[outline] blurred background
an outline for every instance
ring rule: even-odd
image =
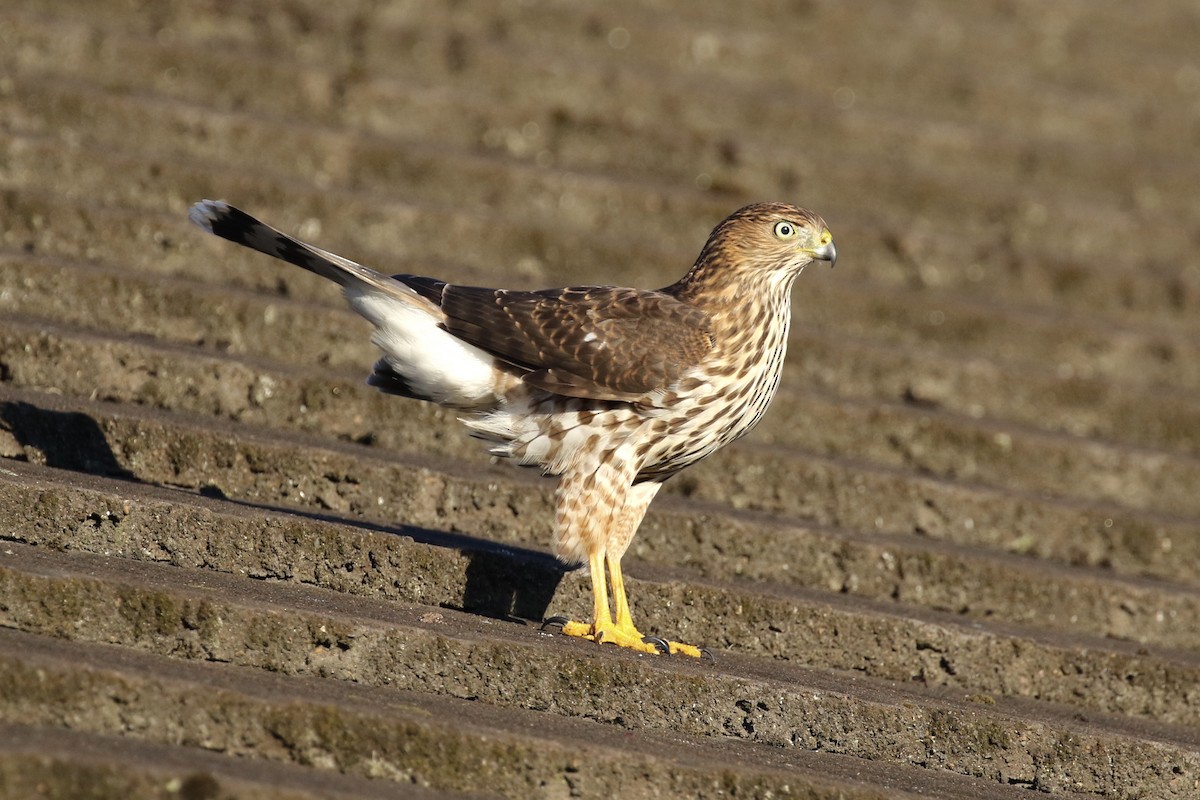
[[[985,763],[939,753],[916,772],[1114,796],[1136,785],[1150,798],[1195,785],[1200,664],[1200,314],[1200,9],[1195,4],[920,0],[893,3],[723,2],[143,2],[0,3],[0,460],[8,540],[92,553],[105,564],[4,565],[14,577],[155,567],[243,577],[221,593],[236,597],[252,576],[411,604],[422,613],[448,614],[468,639],[485,616],[522,619],[587,606],[582,585],[548,567],[550,485],[491,462],[448,412],[380,397],[361,384],[375,356],[367,328],[320,279],[205,235],[185,219],[196,199],[223,199],[298,237],[385,271],[426,274],[461,283],[528,288],[581,284],[668,285],[689,267],[714,224],[749,201],[792,201],[824,216],[840,249],[837,270],[808,270],[795,287],[792,337],[780,397],[750,438],[671,482],[631,550],[635,610],[651,629],[742,656],[717,666],[743,678],[768,661],[930,690],[929,703],[987,694],[1024,725],[1061,704],[1118,720],[1097,742],[1128,742],[1124,719],[1161,723],[1181,771],[1165,775],[1135,759],[1120,780],[1083,756],[1034,757],[1035,744],[1008,742]],[[86,635],[44,610],[5,616],[0,624],[31,636],[81,638],[63,663],[87,662],[86,639],[179,657],[185,632],[100,629]],[[268,547],[241,528],[247,515],[335,527],[337,541],[369,543],[348,555],[314,532]],[[870,759],[915,759],[827,738],[781,710],[791,744]],[[665,726],[679,736],[728,735],[779,746],[760,728]],[[399,532],[422,546],[383,563],[363,553]],[[518,648],[562,648],[516,625],[488,633]],[[392,571],[424,559],[450,577],[436,587]],[[517,556],[540,565],[542,578],[514,591]],[[614,723],[602,685],[595,709],[560,713]],[[414,780],[449,792],[463,786],[413,767]],[[155,524],[175,506],[205,523]],[[479,697],[479,691],[412,685],[435,696]],[[186,658],[238,661],[210,643]],[[50,731],[74,727],[51,716],[24,721]],[[937,647],[901,632],[918,620]],[[280,672],[317,673],[311,655],[284,669]],[[560,704],[551,689],[526,709]]]

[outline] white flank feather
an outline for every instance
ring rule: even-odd
[[[447,333],[425,307],[429,305],[413,292],[413,302],[365,290],[364,286],[351,284],[346,287],[346,298],[354,309],[377,327],[371,341],[381,349],[388,364],[403,377],[417,395],[447,406],[466,408],[496,402],[493,356]]]

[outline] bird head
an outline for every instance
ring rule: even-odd
[[[799,270],[816,260],[828,261],[832,267],[836,259],[836,249],[831,234],[823,220],[813,212],[792,205],[780,203],[758,203],[740,209],[732,214],[714,230],[710,242],[715,239],[719,248],[734,251],[743,260],[775,270]]]
[[[812,212],[793,205],[780,203],[758,203],[741,208],[722,221],[712,232],[695,264],[683,282],[698,290],[705,285],[708,292],[717,291],[724,295],[739,288],[752,291],[755,284],[764,281],[772,285],[788,287],[803,268],[818,260],[834,265],[837,253],[830,231],[821,217]]]

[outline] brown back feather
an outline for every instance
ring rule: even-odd
[[[450,285],[431,279],[396,276],[439,305],[445,316],[445,330],[507,363],[526,371],[524,382],[563,395],[601,400],[646,401],[651,393],[668,388],[710,351],[713,345],[707,314],[662,292],[610,287],[579,287],[531,292]]]

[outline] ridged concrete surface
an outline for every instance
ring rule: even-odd
[[[0,2],[0,741],[2,797],[1022,797],[1191,798],[1200,796],[1200,181],[1200,11],[1164,0],[1129,8],[1088,3],[634,3]],[[632,655],[538,631],[545,614],[588,612],[588,582],[548,557],[552,485],[489,458],[448,412],[375,394],[362,381],[375,356],[367,328],[320,279],[204,235],[186,222],[186,207],[201,197],[222,197],[307,240],[386,270],[521,288],[596,282],[660,287],[678,278],[722,216],[750,200],[796,201],[823,214],[839,242],[839,266],[800,277],[784,386],[758,431],[667,484],[627,558],[633,607],[642,629],[708,645],[716,663]]]

